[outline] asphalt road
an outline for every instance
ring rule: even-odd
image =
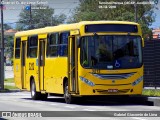
[[[127,119],[136,120],[149,120],[147,119],[153,120],[160,119],[157,117],[114,117],[108,118],[106,114],[112,114],[107,112],[106,113],[103,111],[121,111],[119,112],[128,111],[160,111],[160,107],[158,106],[150,106],[150,104],[142,102],[136,101],[138,102],[119,99],[111,100],[110,99],[106,100],[100,100],[96,101],[91,99],[84,102],[82,102],[74,104],[67,104],[65,103],[63,98],[61,97],[57,97],[49,96],[48,100],[42,101],[35,101],[30,98],[30,93],[28,92],[12,92],[10,93],[0,93],[0,111],[58,111],[60,112],[51,113],[57,115],[56,119],[62,119],[67,116],[72,118],[65,118],[66,119],[72,119],[74,118],[70,116],[75,116],[75,114],[82,114],[79,116],[83,116],[85,117],[90,116],[89,118],[77,117],[75,118],[79,120],[86,119],[90,119],[94,120],[97,115],[96,119],[100,119],[109,120],[109,119],[120,120],[124,119],[129,120]],[[11,119],[19,119],[23,119],[18,117],[19,118],[8,118]],[[74,112],[79,110],[79,113]],[[47,119],[54,119],[52,118],[46,117],[48,118]],[[43,118],[40,119],[46,119],[45,117]],[[66,112],[68,111],[73,111],[71,112]],[[101,116],[104,118],[99,118]],[[29,119],[27,118],[22,118],[25,119]],[[29,120],[31,119],[30,117]],[[36,119],[38,118],[33,118]]]
[[[139,111],[160,111],[160,106],[152,106],[152,103],[145,102],[136,98],[130,99],[115,98],[111,98],[96,100],[90,99],[83,102],[79,102],[75,104],[67,104],[65,103],[63,98],[61,97],[49,96],[48,100],[42,101],[35,101],[30,98],[30,93],[28,92],[13,92],[9,93],[0,93],[0,111],[51,111],[60,111],[58,112],[54,112],[50,115],[57,116],[59,117],[50,118],[52,117],[47,117],[41,118],[42,120],[49,119],[54,120],[52,119],[73,120],[77,119],[80,120],[85,120],[87,119],[92,120],[96,119],[97,120],[101,119],[104,120],[112,120],[110,119],[117,120],[125,120],[123,119],[129,120],[127,119],[136,120],[155,120],[160,119],[160,117],[111,117],[107,117],[105,116],[109,116],[114,114],[109,112],[112,111],[116,113],[116,112]],[[13,78],[13,71],[11,66],[7,66],[6,68],[5,75],[6,78]],[[20,120],[24,119],[25,120],[29,120],[33,119],[36,120],[40,118],[30,118],[22,117],[24,118],[18,117],[13,118],[7,117],[3,117],[3,118],[11,120]],[[70,116],[75,116],[77,114],[84,117],[72,117]],[[66,112],[68,111],[73,111],[71,112]],[[105,111],[110,111],[108,112],[103,112]],[[48,113],[43,113],[46,114]],[[86,116],[91,116],[89,117]],[[2,119],[1,117],[0,120]]]

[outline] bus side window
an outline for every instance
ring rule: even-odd
[[[68,42],[68,40],[69,32],[64,32],[60,34],[60,39],[59,52],[59,56],[67,56],[68,52],[67,46]]]
[[[47,57],[51,57],[58,56],[58,45],[59,37],[59,33],[53,33],[48,36],[47,47]]]
[[[29,37],[28,44],[28,51],[27,54],[28,52],[28,57],[32,58],[36,58],[37,57],[37,53],[38,41],[38,36],[36,35],[37,36],[33,36]]]
[[[21,42],[21,38],[16,38],[15,49],[15,56],[16,60],[18,58],[20,58],[20,50]]]

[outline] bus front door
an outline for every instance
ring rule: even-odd
[[[21,57],[22,55],[21,59],[21,63],[22,69],[21,74],[21,78],[22,82],[21,80],[22,84],[22,89],[25,89],[26,87],[26,44],[27,42],[26,41],[22,41],[22,48]]]
[[[45,59],[45,40],[40,40],[39,45],[39,51],[38,64],[39,78],[40,91],[41,89],[42,91],[45,90],[45,84],[44,77],[44,73]]]
[[[77,76],[78,72],[78,68],[77,59],[78,61],[77,53],[78,55],[77,48],[77,43],[75,37],[76,36],[71,36],[69,37],[68,46],[68,86],[69,84],[68,89],[69,93],[78,94],[78,74]]]

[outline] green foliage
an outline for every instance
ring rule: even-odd
[[[14,79],[12,78],[9,78],[5,79],[4,83],[14,83]]]
[[[4,30],[8,30],[12,28],[10,25],[6,24],[3,25],[4,29]]]
[[[5,55],[8,54],[11,56],[13,56],[13,36],[11,35],[4,35],[4,49],[5,47],[4,52]],[[4,31],[11,29],[13,28],[9,25],[7,24],[2,25],[4,26]],[[1,38],[1,33],[0,35],[0,40]]]
[[[57,16],[59,15],[55,15],[52,19],[52,25],[58,25],[64,23],[65,19],[66,19],[66,15],[64,14],[60,14],[62,15]]]
[[[5,55],[9,54],[11,58],[12,56],[13,58],[13,36],[5,36],[4,42],[5,44],[4,43],[5,51]]]
[[[146,89],[148,90],[143,90],[142,94],[148,96],[160,96],[160,90],[156,89]]]
[[[69,23],[83,21],[103,20],[111,20],[130,21],[135,21],[135,8],[134,4],[130,4],[124,5],[125,4],[117,5],[116,4],[116,8],[99,8],[102,6],[111,6],[108,4],[100,4],[100,2],[126,2],[126,0],[117,1],[117,0],[80,0],[80,4],[73,12],[73,17],[68,21]],[[150,30],[149,27],[155,20],[155,16],[153,12],[153,10],[155,7],[155,5],[149,4],[137,4],[137,17],[138,23],[140,23],[142,27],[143,37],[150,36],[151,36]],[[143,0],[144,2],[148,2],[151,0]],[[138,2],[142,2],[142,0],[138,0],[136,1]],[[146,35],[147,34],[149,35]]]
[[[14,85],[14,79],[13,78],[8,78],[4,80],[4,83],[5,85],[4,85],[5,90],[14,90],[14,89],[19,89]],[[11,83],[11,85],[10,84]],[[6,83],[6,84],[5,83]],[[12,84],[13,84],[13,85]]]
[[[19,89],[15,86],[4,85],[4,89],[7,90],[16,90]]]
[[[17,29],[20,30],[24,30],[36,28],[40,28],[48,26],[55,25],[62,23],[63,23],[66,17],[64,14],[62,14],[58,16],[53,17],[54,11],[54,9],[49,7],[50,6],[39,5],[35,5],[37,6],[31,6],[32,10],[31,8],[31,14],[30,15],[30,10],[22,10],[19,16],[20,17],[18,22],[17,25]],[[46,9],[34,9],[35,8],[41,8],[39,7],[44,8]]]

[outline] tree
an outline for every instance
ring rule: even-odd
[[[6,35],[4,34],[4,55],[8,55],[12,56],[13,54],[13,36],[11,35]],[[4,23],[3,25],[4,29],[4,33],[6,30],[12,29],[12,27],[8,24]],[[1,33],[0,35],[0,41],[1,39]],[[1,27],[1,23],[0,25]]]
[[[80,0],[80,4],[79,5],[74,11],[73,16],[69,21],[70,22],[75,22],[84,21],[89,20],[87,21],[98,20],[111,20],[130,21],[135,21],[135,17],[134,19],[135,13],[135,8],[134,4],[124,4],[126,1],[127,0],[122,0],[118,2],[123,4],[106,4],[106,0]],[[142,28],[143,35],[145,38],[146,34],[150,34],[150,31],[149,26],[155,21],[155,17],[153,13],[153,9],[155,8],[155,5],[151,4],[137,4],[137,13],[138,23],[140,23]],[[111,2],[117,2],[117,0],[107,0],[108,3]],[[143,0],[143,2],[149,2],[151,0]],[[116,6],[116,8],[109,8],[111,6]],[[142,2],[141,0],[135,0],[138,2]],[[133,0],[132,2],[134,2]],[[106,8],[107,6],[108,8]]]
[[[8,30],[13,28],[9,25],[5,23],[3,24],[4,30]],[[0,25],[1,27],[1,23]]]
[[[8,30],[13,28],[9,25],[7,24],[6,24],[2,25],[4,26],[4,30]]]
[[[13,50],[14,52],[13,47],[13,42],[14,36],[10,35],[6,36],[5,35],[4,41],[5,45],[4,43],[5,50],[3,51],[5,51],[5,55],[9,55],[9,57],[13,57]]]
[[[57,25],[65,22],[66,16],[65,14],[60,14],[62,15],[57,16],[59,15],[55,15],[52,20],[52,25]]]
[[[25,9],[21,11],[20,15],[18,16],[20,17],[17,23],[17,29],[19,30],[23,30],[36,28],[40,28],[53,25],[56,25],[64,22],[65,18],[66,18],[64,14],[57,16],[56,17],[58,18],[53,17],[54,11],[54,9],[49,7],[50,6],[39,5],[33,6],[33,4],[29,10],[27,10]],[[30,11],[31,8],[31,13]]]

